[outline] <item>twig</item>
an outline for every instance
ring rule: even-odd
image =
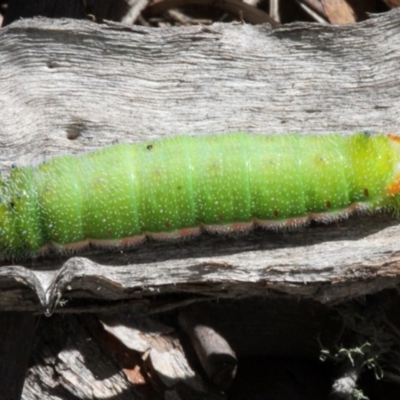
[[[300,6],[302,8],[313,18],[318,22],[322,24],[328,24],[328,23],[325,18],[322,17],[310,7],[306,4],[305,5],[306,1],[302,0],[303,1],[297,0],[296,0],[297,2]]]
[[[307,6],[312,10],[316,12],[322,16],[326,18],[325,10],[321,1],[317,0],[299,0],[300,3],[303,3]]]
[[[269,13],[272,18],[278,22],[280,22],[279,7],[279,0],[270,0]]]
[[[134,24],[140,15],[141,11],[146,7],[149,1],[150,0],[129,0],[128,3],[130,5],[130,9],[129,10],[123,18],[121,22],[125,24],[132,25]]]
[[[195,308],[191,308],[188,310],[182,311],[179,316],[179,320],[180,324],[190,338],[194,348],[203,367],[207,375],[216,386],[222,389],[227,389],[232,382],[236,374],[237,364],[237,360],[236,355],[226,340],[208,324],[204,322],[205,313],[203,308],[198,314]]]

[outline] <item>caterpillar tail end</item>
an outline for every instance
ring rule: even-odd
[[[385,194],[386,198],[390,199],[391,207],[398,216],[400,213],[400,136],[389,134],[388,137],[392,148],[393,160],[393,176],[389,181],[386,186],[386,192]]]

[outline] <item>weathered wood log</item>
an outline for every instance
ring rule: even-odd
[[[273,30],[268,26],[226,25],[187,28],[155,30],[111,23],[100,25],[84,21],[35,19],[20,21],[0,30],[1,66],[0,101],[2,112],[0,166],[6,174],[13,163],[23,165],[40,162],[51,156],[70,153],[77,154],[120,141],[136,142],[145,139],[184,133],[201,135],[213,132],[246,131],[253,133],[280,133],[295,131],[304,133],[341,132],[345,134],[359,130],[396,131],[399,119],[399,98],[397,66],[398,10],[357,25],[340,27],[325,27],[309,24],[296,24]],[[188,243],[149,243],[126,253],[107,252],[34,261],[0,268],[1,285],[8,288],[0,293],[0,309],[52,312],[58,300],[65,297],[71,300],[57,311],[76,310],[84,306],[84,298],[107,300],[136,299],[134,304],[148,306],[147,299],[178,293],[212,298],[255,295],[267,296],[276,292],[314,298],[326,303],[339,302],[355,296],[397,286],[399,278],[398,235],[400,231],[397,219],[390,216],[373,216],[353,217],[334,226],[317,226],[298,232],[276,233],[257,231],[241,237],[228,238],[205,236]]]

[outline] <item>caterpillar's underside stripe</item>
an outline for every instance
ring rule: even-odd
[[[149,239],[160,241],[180,240],[195,237],[204,232],[215,234],[232,234],[242,232],[247,232],[257,227],[278,231],[283,230],[291,230],[300,228],[307,225],[311,221],[326,223],[346,218],[356,211],[365,211],[369,209],[363,204],[353,204],[346,210],[316,214],[310,214],[305,217],[289,219],[283,221],[257,220],[250,222],[234,223],[226,225],[203,225],[199,227],[182,229],[172,232],[158,232],[154,233],[148,232],[143,235],[111,240],[87,239],[81,242],[71,243],[61,246],[54,243],[50,243],[39,250],[38,255],[44,255],[52,250],[72,252],[85,249],[90,247],[107,249],[118,248],[123,248],[128,249],[138,245]]]
[[[159,241],[171,241],[182,240],[195,237],[199,235],[203,232],[207,232],[213,234],[230,234],[247,232],[257,227],[278,231],[298,229],[307,225],[312,221],[320,222],[327,224],[337,220],[345,219],[355,212],[364,212],[370,209],[367,204],[359,203],[354,203],[344,210],[322,213],[310,213],[304,217],[294,218],[281,221],[261,220],[254,219],[250,222],[235,223],[224,225],[203,225],[193,228],[186,228],[170,232],[147,232],[143,235],[110,240],[88,239],[84,241],[75,243],[71,243],[61,246],[54,243],[50,243],[39,250],[38,255],[45,255],[50,251],[63,252],[61,251],[73,252],[86,249],[90,247],[106,249],[114,249],[118,248],[127,249],[132,248],[144,242],[148,239]]]
[[[76,250],[90,245],[104,247],[130,247],[150,237],[159,240],[170,240],[193,236],[204,230],[211,232],[224,232],[247,231],[256,225],[271,229],[291,229],[306,225],[311,220],[329,222],[344,218],[356,211],[400,210],[400,139],[393,135],[372,135],[365,133],[343,136],[337,134],[325,135],[250,135],[240,133],[197,137],[179,136],[132,145],[120,144],[78,157],[70,156],[59,157],[34,167],[14,168],[8,180],[0,182],[0,259],[32,257],[52,249],[63,250]]]

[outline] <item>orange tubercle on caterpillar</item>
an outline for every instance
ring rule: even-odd
[[[389,139],[395,142],[396,142],[400,143],[400,136],[398,136],[392,133],[390,133],[387,135]]]
[[[386,191],[386,196],[394,196],[400,194],[400,164],[395,162],[395,167],[394,171],[395,175],[393,179],[387,184]],[[392,142],[392,147],[395,159],[400,160],[400,136],[391,133],[387,135],[388,139]]]
[[[400,193],[400,173],[397,173],[393,181],[392,180],[386,188],[386,194],[389,196],[394,196]]]

